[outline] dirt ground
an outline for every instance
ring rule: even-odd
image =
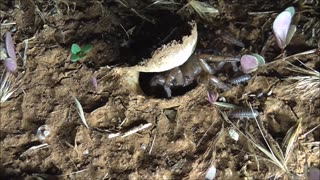
[[[188,2],[177,0],[175,4],[152,4],[151,0],[136,0],[132,1],[116,0],[95,1],[71,0],[36,0],[14,1],[5,0],[1,4],[1,38],[9,30],[12,34],[18,57],[18,71],[15,75],[14,85],[17,89],[9,100],[0,104],[1,179],[204,179],[209,168],[214,166],[217,170],[216,179],[307,179],[309,170],[313,167],[320,168],[320,127],[319,78],[314,80],[313,97],[310,91],[296,87],[297,83],[286,78],[304,75],[290,70],[289,62],[303,68],[299,61],[319,72],[320,68],[319,48],[320,44],[320,1],[293,1],[206,1],[220,12],[208,18],[202,18],[190,7],[176,12]],[[271,144],[281,144],[279,148],[284,152],[285,148],[282,144],[288,131],[292,128],[297,131],[288,160],[285,163],[288,170],[283,170],[241,133],[248,134],[263,147],[268,148],[254,119],[239,119],[223,116],[225,111],[228,116],[228,109],[213,105],[207,100],[207,90],[205,85],[199,84],[172,98],[158,98],[151,94],[145,95],[129,91],[119,80],[122,75],[114,76],[115,70],[138,64],[143,58],[148,58],[155,49],[172,40],[179,40],[186,31],[183,27],[193,19],[198,25],[198,37],[197,50],[210,49],[217,54],[225,56],[237,56],[248,53],[258,53],[265,57],[266,64],[251,74],[253,78],[246,83],[235,86],[230,90],[219,93],[229,103],[246,107],[251,105],[258,111],[265,136]],[[293,23],[297,25],[297,31],[285,52],[281,52],[277,46],[272,31],[272,24],[276,16],[289,6],[294,6],[296,10]],[[93,45],[92,50],[81,60],[75,63],[70,61],[72,43]],[[150,123],[152,125],[126,137],[110,138],[110,134],[122,133]],[[77,98],[82,105],[89,129],[81,122],[73,97]],[[50,129],[50,135],[42,141],[37,135],[37,129],[44,124]],[[237,142],[229,136],[229,130],[237,126],[240,137]],[[228,39],[229,34],[245,44],[243,48]],[[22,60],[28,38],[28,44],[26,65]],[[95,88],[92,83],[94,77],[99,85]],[[225,81],[227,76],[222,72],[219,76]],[[300,54],[310,50],[315,50],[308,53]],[[5,69],[1,63],[1,72]],[[43,148],[27,149],[39,146]]]

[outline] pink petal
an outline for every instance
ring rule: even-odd
[[[9,56],[10,57],[14,59],[15,61],[16,59],[16,55],[15,48],[13,42],[12,37],[10,32],[7,32],[6,35],[6,46],[7,52]]]
[[[9,72],[15,72],[17,68],[17,65],[15,60],[12,59],[14,58],[6,58],[8,59],[4,60],[4,65]]]
[[[258,67],[259,63],[256,57],[251,55],[243,55],[240,60],[241,66],[241,68],[242,72],[247,73],[249,73],[253,71]]]
[[[94,77],[92,79],[93,88],[94,87],[97,92],[98,86],[97,79]]]
[[[309,175],[308,176],[310,180],[314,180],[313,179],[315,180],[320,178],[320,170],[318,168],[312,167],[309,171]]]
[[[219,96],[220,95],[216,92],[209,91],[207,92],[208,100],[208,101],[212,104],[216,102]]]
[[[291,23],[292,17],[291,13],[288,11],[284,11],[278,15],[275,20],[273,24],[273,31],[276,37],[276,39],[278,46],[282,49],[284,49],[286,45],[286,42],[287,36],[289,29]]]

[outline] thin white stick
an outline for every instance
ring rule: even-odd
[[[89,129],[89,127],[86,120],[82,106],[78,99],[74,96],[75,97],[73,97],[77,108],[78,112],[79,115],[81,120],[87,129]]]
[[[34,150],[38,150],[43,149],[48,147],[50,146],[46,143],[42,144],[41,144],[37,146],[33,146],[31,147],[19,156],[21,157],[25,156],[25,155],[30,153],[30,152]]]
[[[258,127],[263,138],[271,153],[274,157],[276,157],[274,153],[273,152],[273,151],[268,142],[267,139],[266,139],[262,129],[260,126],[260,125],[256,117],[254,117],[256,123]],[[252,112],[252,114],[253,112],[254,114],[253,109],[251,105],[250,103],[250,108]]]
[[[60,175],[60,177],[73,175],[76,174],[87,171],[88,170],[90,169],[88,168],[86,169],[85,169],[74,172],[67,174]]]
[[[153,149],[155,140],[156,139],[156,135],[155,135],[152,141],[152,143],[149,151],[149,155],[150,155]]]
[[[132,129],[129,131],[125,132],[122,136],[122,138],[130,135],[142,130],[151,126],[153,124],[150,123],[146,123],[148,124],[145,124],[141,126],[136,127]]]
[[[308,134],[312,132],[320,126],[320,124],[319,124],[304,134],[300,136],[303,138],[305,138]]]
[[[311,142],[301,143],[304,145],[308,145],[319,146],[320,145],[320,141],[314,141],[316,142]]]
[[[14,22],[10,22],[12,23],[4,23],[0,25],[2,26],[15,25],[17,24]]]
[[[135,127],[128,131],[124,132],[112,133],[108,135],[108,138],[113,138],[121,136],[123,138],[127,136],[131,135],[135,133],[151,126],[153,124],[149,123],[146,123],[148,124],[145,124]]]
[[[25,41],[24,39],[25,47],[23,57],[23,67],[27,66],[26,65],[27,57],[28,43],[28,39],[26,39]]]

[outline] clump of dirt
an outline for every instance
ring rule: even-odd
[[[8,31],[12,33],[16,48],[18,60],[18,69],[12,82],[15,91],[7,101],[0,104],[0,140],[1,178],[8,179],[28,178],[63,179],[204,179],[208,168],[213,167],[217,169],[216,179],[271,178],[306,178],[307,170],[313,167],[319,168],[320,115],[319,78],[312,74],[293,70],[298,67],[308,70],[320,71],[319,46],[320,32],[319,5],[316,1],[308,2],[296,1],[283,4],[264,1],[228,1],[210,2],[212,7],[218,8],[219,13],[207,19],[201,18],[190,6],[179,11],[188,1],[176,1],[177,4],[154,4],[150,7],[150,2],[138,1],[34,1],[1,1],[1,38]],[[115,69],[127,68],[136,65],[162,45],[173,40],[178,40],[185,31],[183,27],[193,20],[198,24],[198,39],[197,50],[204,52],[212,52],[220,56],[240,56],[247,53],[258,53],[265,57],[266,64],[251,74],[252,79],[219,94],[226,102],[245,107],[251,106],[259,112],[258,123],[253,119],[229,119],[229,110],[209,103],[207,99],[207,86],[202,84],[195,85],[182,95],[167,99],[155,98],[151,95],[138,94],[127,89],[121,82],[122,75],[115,73]],[[293,22],[298,28],[291,42],[283,52],[278,48],[272,33],[272,24],[276,15],[292,4],[296,10]],[[280,165],[276,163],[255,144],[271,151],[263,137],[271,144],[273,152],[285,154],[288,146],[286,134],[292,135],[291,152],[287,159],[280,159]],[[80,45],[92,44],[93,48],[84,58],[74,64],[70,59],[71,55],[70,49],[73,42]],[[81,102],[89,129],[81,122],[73,96]],[[37,135],[37,128],[46,124],[50,129],[50,134],[42,141]],[[226,82],[235,73],[227,73],[223,71],[214,75]],[[232,139],[229,134],[229,129],[235,129],[240,135],[239,140]],[[5,69],[1,64],[1,75]],[[307,82],[297,78],[305,77]],[[22,60],[26,57],[25,66]],[[97,87],[93,82],[97,79]],[[208,61],[211,66],[215,63]],[[285,164],[285,168],[278,167]]]

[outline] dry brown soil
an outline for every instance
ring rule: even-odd
[[[319,155],[320,128],[312,129],[320,124],[320,109],[319,94],[313,97],[303,96],[303,92],[294,88],[294,81],[290,81],[285,78],[302,75],[286,69],[290,62],[302,67],[297,60],[304,62],[307,66],[316,70],[320,70],[319,52],[296,56],[295,54],[318,48],[320,36],[319,1],[284,1],[208,1],[221,12],[209,19],[202,19],[193,11],[184,10],[175,14],[188,1],[177,1],[180,5],[171,5],[172,11],[156,5],[146,8],[152,1],[129,1],[128,5],[113,0],[97,1],[67,0],[46,1],[38,0],[13,1],[5,0],[1,4],[1,38],[6,31],[11,31],[18,54],[18,69],[15,82],[16,91],[8,101],[0,105],[0,129],[1,153],[0,178],[6,179],[204,179],[207,169],[212,166],[217,167],[217,179],[244,179],[305,178],[309,167],[320,167]],[[253,78],[249,81],[220,94],[230,103],[245,106],[251,105],[259,111],[259,117],[264,127],[267,138],[281,144],[288,130],[301,119],[301,127],[293,144],[293,149],[287,164],[290,173],[286,173],[274,164],[242,134],[238,142],[230,138],[228,131],[232,126],[221,115],[226,109],[210,104],[207,99],[207,91],[204,85],[197,85],[184,94],[170,99],[152,97],[130,91],[119,83],[119,76],[114,76],[114,69],[135,65],[161,45],[173,39],[181,39],[181,27],[194,19],[198,25],[198,42],[197,49],[212,49],[220,55],[239,55],[247,53],[258,53],[264,56],[267,64],[252,74]],[[294,21],[298,29],[292,41],[282,56],[289,57],[285,60],[279,58],[281,52],[275,43],[272,31],[272,23],[277,14],[292,4],[297,9]],[[231,119],[242,131],[250,133],[260,145],[267,148],[253,119]],[[70,48],[72,43],[83,45],[87,43],[93,44],[93,48],[85,58],[76,63],[70,61]],[[125,137],[108,138],[109,134],[127,131],[151,122],[152,126]],[[77,97],[82,105],[90,129],[86,128],[81,121],[72,96]],[[41,125],[47,125],[50,129],[50,135],[43,141],[39,140],[36,131]],[[246,45],[243,49],[228,40],[223,33],[230,34]],[[28,38],[27,60],[26,65],[21,64],[26,40]],[[27,151],[29,148],[47,143],[44,148]],[[99,84],[96,90],[92,84],[94,76]],[[261,97],[254,97],[249,95],[262,93]],[[168,40],[163,40],[172,32]],[[221,74],[222,79],[227,77]]]

